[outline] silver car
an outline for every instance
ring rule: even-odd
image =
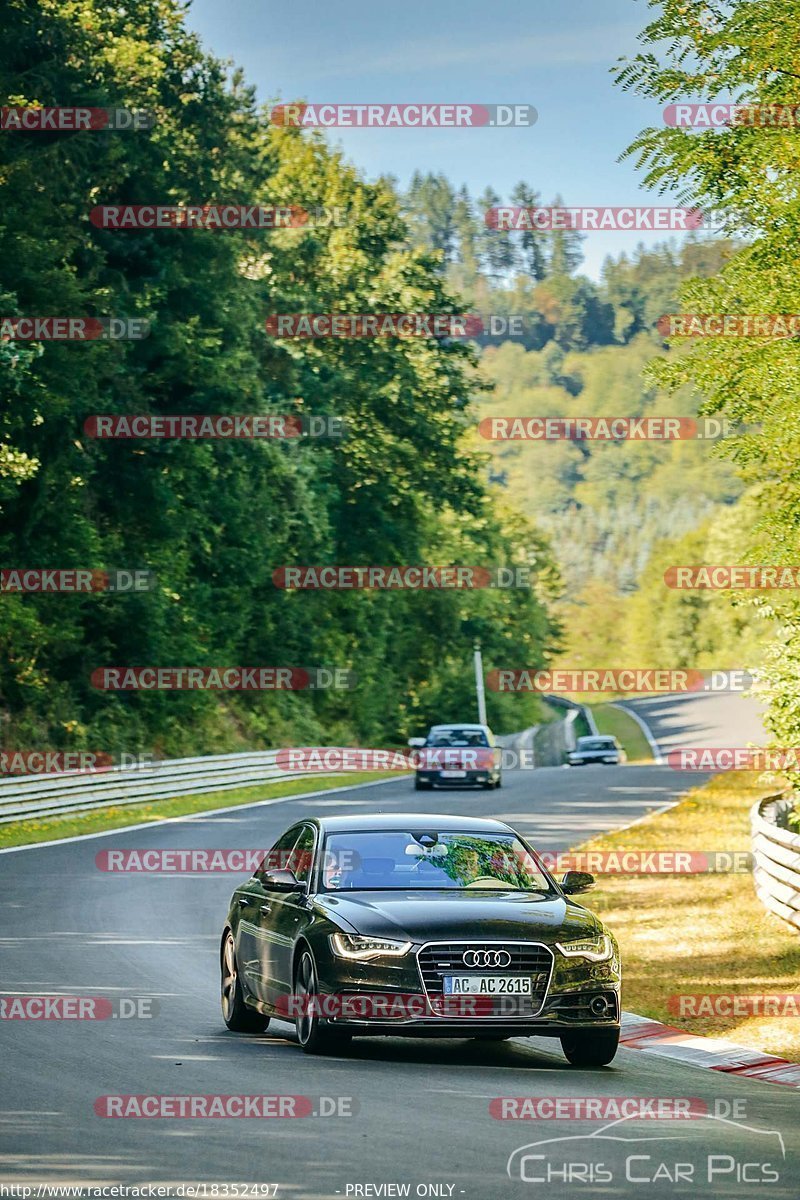
[[[576,748],[568,753],[567,760],[569,765],[585,765],[595,763],[618,765],[626,761],[626,755],[616,737],[603,735],[592,735],[577,738]]]
[[[447,786],[477,785],[487,789],[502,786],[502,753],[490,728],[485,725],[469,723],[455,723],[431,726],[426,738],[409,738],[409,744],[418,750],[418,765],[415,774],[415,790],[430,790],[434,785]]]

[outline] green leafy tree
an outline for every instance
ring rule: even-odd
[[[666,127],[645,129],[627,151],[644,170],[647,185],[673,193],[679,201],[715,213],[730,234],[747,241],[716,276],[687,284],[682,294],[683,311],[732,314],[797,313],[800,298],[795,252],[800,228],[797,130],[791,126],[765,127],[759,120],[699,131]],[[800,430],[800,359],[796,339],[699,339],[681,353],[655,364],[653,373],[665,387],[694,386],[703,398],[705,412],[722,414],[742,431],[721,445],[758,487],[761,514],[759,546],[742,543],[741,551],[767,563],[796,564],[800,537],[800,466],[793,448]],[[763,109],[787,104],[796,91],[800,65],[795,12],[781,0],[730,0],[718,4],[666,1],[653,5],[655,16],[641,36],[645,49],[617,69],[619,85],[661,105],[694,96],[704,101],[729,100]],[[800,653],[800,608],[792,594],[775,594],[767,608],[780,629],[765,671],[770,704],[768,720],[781,745],[792,745],[800,732],[800,685],[796,668]]]

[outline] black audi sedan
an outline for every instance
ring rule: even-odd
[[[592,875],[570,871],[557,883],[522,837],[501,821],[426,814],[317,817],[299,821],[280,837],[252,877],[235,889],[222,935],[220,956],[223,1017],[229,1030],[262,1032],[272,1018],[293,1020],[301,1048],[310,1054],[343,1050],[352,1037],[378,1035],[502,1040],[522,1036],[559,1036],[566,1058],[576,1066],[598,1066],[610,1063],[618,1047],[620,1014],[620,962],[616,940],[597,917],[572,897],[592,887]]]

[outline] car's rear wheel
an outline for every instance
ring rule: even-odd
[[[270,1019],[246,1005],[237,967],[233,934],[229,929],[224,939],[221,955],[221,999],[223,1018],[227,1027],[232,1031],[260,1033],[266,1029]]]
[[[320,1021],[319,988],[315,963],[311,952],[307,949],[302,952],[295,971],[294,991],[297,1006],[295,1021],[297,1037],[303,1051],[310,1054],[324,1054],[346,1049],[351,1039],[350,1034],[340,1029],[333,1029]]]
[[[618,1049],[620,1033],[619,1029],[611,1030],[591,1030],[577,1031],[562,1035],[560,1039],[564,1054],[572,1065],[584,1067],[608,1065],[613,1059]]]

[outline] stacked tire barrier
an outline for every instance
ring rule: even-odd
[[[793,796],[780,795],[766,798],[755,804],[751,811],[751,827],[754,862],[754,881],[757,895],[766,908],[796,930],[800,930],[800,833],[792,832],[787,826],[787,814],[794,808],[795,800]]]

